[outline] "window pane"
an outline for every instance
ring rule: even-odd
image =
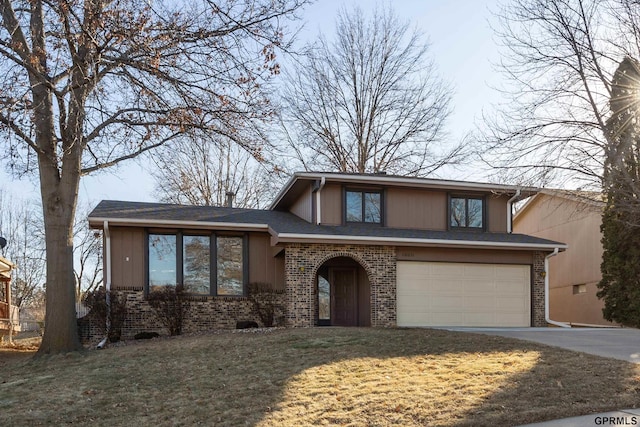
[[[365,222],[374,223],[381,223],[381,197],[380,193],[365,193]]]
[[[188,293],[203,294],[210,294],[210,240],[209,236],[183,236],[183,278],[185,289]]]
[[[362,192],[354,192],[348,191],[346,194],[346,222],[362,222]]]
[[[318,297],[319,319],[322,320],[326,320],[330,319],[330,284],[326,278],[319,275],[318,278]]]
[[[482,228],[483,226],[482,219],[483,201],[480,199],[468,199],[468,227]]]
[[[149,234],[149,285],[151,292],[154,287],[173,285],[177,285],[176,266],[176,235],[165,235]]]
[[[466,227],[466,208],[465,204],[466,200],[463,198],[451,198],[450,215],[450,227]]]
[[[217,295],[243,295],[243,237],[217,237]]]

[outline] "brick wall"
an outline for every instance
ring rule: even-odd
[[[387,327],[396,325],[396,247],[387,246],[338,245],[334,244],[291,244],[286,246],[285,255],[286,320],[287,326],[298,327],[307,327],[314,326],[317,311],[316,276],[318,269],[327,261],[336,257],[349,257],[358,262],[365,270],[369,279],[371,292],[370,301],[372,326],[382,326]]]
[[[189,309],[183,327],[183,334],[208,331],[218,329],[232,329],[236,327],[236,322],[246,320],[254,321],[263,326],[252,302],[249,298],[227,297],[192,297],[189,301]],[[126,298],[127,315],[123,325],[121,339],[132,339],[137,333],[145,331],[168,335],[167,331],[160,322],[145,298],[143,290],[121,290],[115,291]],[[96,323],[100,321],[88,315],[79,323],[81,328],[81,338],[85,343],[101,339],[100,329]],[[281,292],[271,296],[275,301],[275,305],[280,307],[275,314],[276,323],[284,320],[284,293]]]
[[[544,261],[546,254],[545,252],[536,251],[534,252],[533,275],[533,280],[532,299],[531,303],[532,309],[532,327],[543,327],[547,326],[545,318],[545,295],[544,278],[545,274],[544,269]]]

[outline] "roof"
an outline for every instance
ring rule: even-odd
[[[278,211],[221,207],[177,205],[168,204],[116,201],[102,201],[89,215],[89,222],[92,227],[102,227],[105,221],[110,225],[153,227],[270,232],[273,244],[292,242],[352,243],[403,246],[424,246],[494,248],[533,250],[552,250],[557,247],[561,249],[567,248],[564,244],[531,236],[511,233],[493,233],[404,229],[384,227],[374,224],[361,224],[338,226],[317,225],[311,224],[290,213]]]
[[[536,194],[539,190],[533,187],[514,186],[488,183],[435,179],[382,174],[367,174],[332,172],[296,172],[282,189],[271,204],[270,209],[285,209],[289,202],[297,197],[307,186],[309,182],[317,181],[324,182],[336,182],[354,185],[377,185],[418,188],[439,189],[458,191],[473,191],[492,192],[500,194],[515,194],[519,191],[522,196],[526,197]]]

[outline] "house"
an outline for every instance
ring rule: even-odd
[[[575,324],[598,325],[613,325],[605,320],[602,315],[603,301],[597,298],[597,285],[601,279],[600,269],[603,251],[601,241],[602,235],[600,229],[604,204],[600,193],[555,190],[542,190],[526,202],[515,214],[513,225],[514,231],[538,237],[566,242],[572,249],[550,259],[549,298],[551,319]]]
[[[298,328],[325,325],[390,327],[399,326],[545,326],[545,257],[567,246],[551,240],[511,232],[511,204],[535,193],[535,189],[500,185],[369,174],[323,173],[295,173],[266,210],[108,201],[101,201],[89,216],[90,227],[104,230],[106,285],[126,295],[129,313],[124,335],[153,326],[144,297],[149,291],[167,284],[183,284],[194,298],[187,330],[234,326],[237,320],[254,319],[247,292],[250,283],[265,283],[281,293],[286,325]]]
[[[0,336],[12,335],[20,331],[19,310],[17,306],[12,305],[11,294],[11,272],[16,266],[0,255]]]

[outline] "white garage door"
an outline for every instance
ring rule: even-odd
[[[482,327],[530,327],[530,265],[504,265],[459,263],[413,262],[406,261],[397,263],[397,322],[399,326],[459,326]]]

